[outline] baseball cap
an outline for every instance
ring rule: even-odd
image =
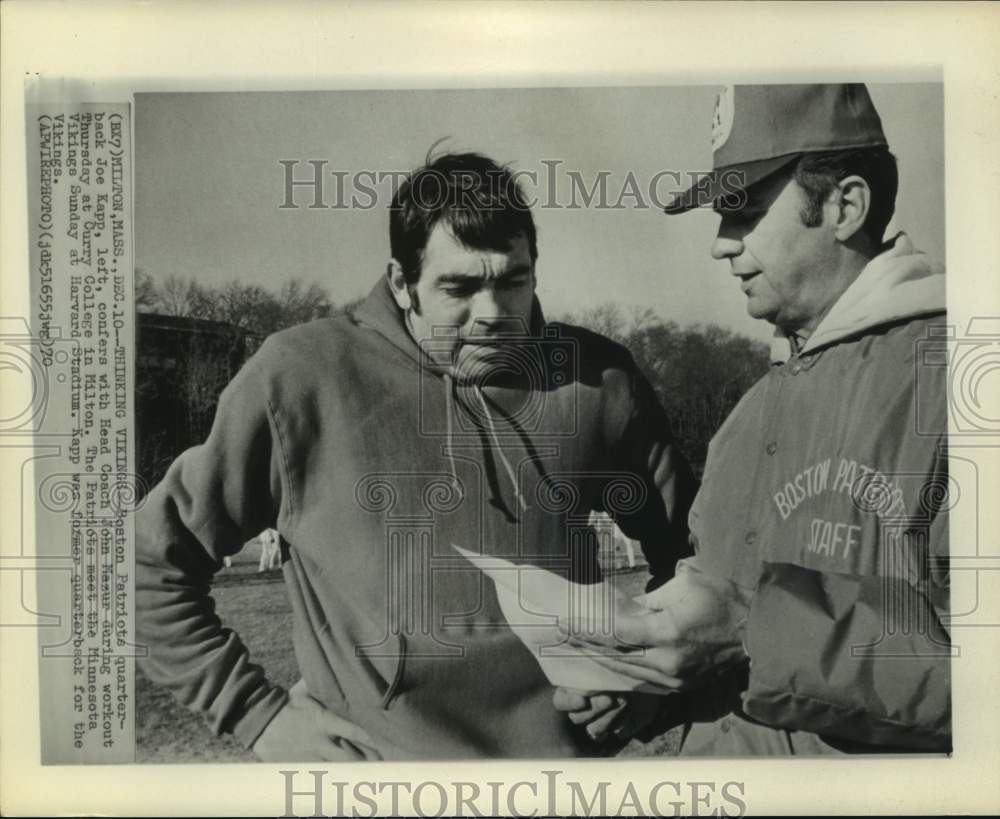
[[[712,204],[754,184],[790,164],[804,153],[887,146],[880,118],[864,84],[793,84],[787,85],[727,85],[717,97],[712,127],[713,170],[698,174],[699,180],[686,191],[676,196],[665,208],[666,213],[673,214]]]

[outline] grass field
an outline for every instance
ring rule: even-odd
[[[267,669],[268,677],[278,684],[289,687],[300,678],[291,643],[292,612],[280,571],[257,576],[253,566],[236,563],[234,569],[220,574],[213,589],[219,615],[225,624],[237,631],[249,648],[254,661]],[[243,750],[228,737],[217,738],[212,735],[201,718],[178,706],[166,691],[150,684],[139,671],[136,682],[136,728],[137,761],[153,763],[216,762],[238,762],[255,761],[254,754]]]
[[[269,679],[288,688],[300,678],[292,647],[292,611],[280,572],[256,575],[256,558],[237,556],[234,567],[217,575],[213,592],[222,621],[239,633],[251,652],[253,660],[267,670]],[[200,718],[178,706],[168,693],[150,684],[139,671],[136,682],[136,745],[137,761],[146,763],[253,762],[256,758],[227,737],[215,738]],[[676,752],[678,736],[675,729],[645,744],[635,740],[621,752],[621,756],[653,756],[670,755]],[[614,575],[614,581],[630,594],[640,593],[647,575],[644,571]]]

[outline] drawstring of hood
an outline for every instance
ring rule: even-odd
[[[463,494],[462,484],[458,478],[453,448],[455,401],[455,380],[452,374],[446,371],[442,373],[445,389],[446,417],[446,437],[445,448],[449,463],[452,485],[456,492]],[[518,477],[509,460],[505,455],[495,427],[494,420],[481,389],[478,385],[473,385],[472,389],[478,399],[486,420],[491,442],[513,486],[515,497],[522,511],[526,511],[528,506],[521,492]]]
[[[478,385],[473,385],[473,390],[478,398],[487,421],[492,442],[514,488],[515,496],[523,512],[528,509],[527,505],[521,493],[518,478],[512,466],[504,453],[496,432],[494,420],[490,412],[486,401],[481,389]]]
[[[463,492],[461,483],[458,478],[452,443],[453,442],[454,386],[453,378],[450,373],[444,372],[443,377],[445,388],[446,416],[446,442],[445,447],[449,462],[453,488],[463,497]]]

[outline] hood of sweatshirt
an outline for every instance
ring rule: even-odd
[[[405,313],[396,304],[387,281],[382,277],[353,315],[357,323],[378,333],[409,358],[424,372],[441,378],[446,400],[446,444],[453,488],[461,494],[461,484],[458,480],[452,445],[456,410],[457,382],[467,397],[466,405],[471,404],[470,418],[489,436],[495,457],[503,467],[512,486],[515,502],[523,512],[527,507],[516,472],[499,442],[494,415],[496,408],[485,391],[486,387],[482,380],[463,381],[453,364],[440,362],[430,355],[422,343],[418,345],[407,324]],[[528,339],[541,336],[545,321],[538,298],[533,296]],[[518,388],[517,378],[504,382],[506,388]],[[518,337],[504,338],[504,345],[518,344]],[[521,384],[522,389],[530,389],[530,384]]]
[[[943,266],[933,261],[924,253],[916,250],[906,233],[900,233],[892,240],[889,248],[871,260],[841,296],[807,340],[801,352],[809,353],[864,332],[874,327],[945,310],[945,278]],[[772,362],[785,362],[792,355],[790,341],[782,331],[776,330],[771,349]]]

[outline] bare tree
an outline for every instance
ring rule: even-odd
[[[153,312],[158,309],[159,301],[159,295],[154,278],[143,269],[136,267],[134,274],[134,300],[137,312]]]
[[[282,285],[277,298],[283,320],[289,324],[301,323],[330,315],[333,310],[333,306],[326,291],[313,281],[307,285],[296,277]]]
[[[170,274],[157,289],[158,297],[157,308],[159,312],[171,316],[192,316],[192,307],[195,294],[195,286],[193,280],[182,277],[177,274]]]
[[[622,340],[627,333],[628,329],[620,307],[614,303],[608,302],[587,310],[581,315],[580,324],[600,334],[617,341]]]

